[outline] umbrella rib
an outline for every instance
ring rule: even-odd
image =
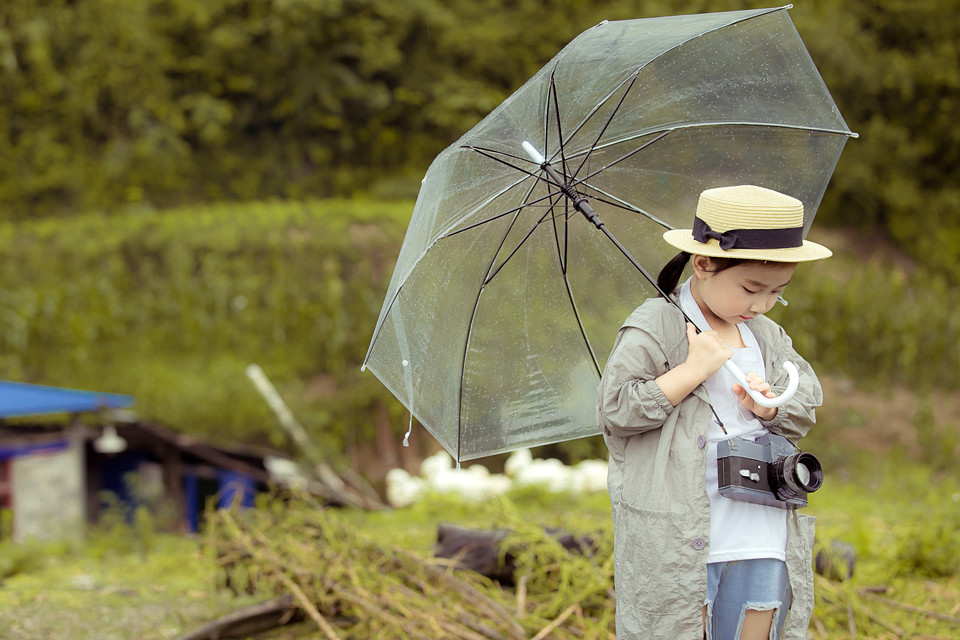
[[[567,198],[564,206],[565,210],[564,221],[564,245],[562,250],[560,246],[559,232],[557,228],[556,219],[554,217],[554,234],[556,242],[562,277],[570,305],[579,330],[598,376],[602,374],[596,355],[585,329],[568,276],[568,264],[569,216],[570,203]]]
[[[672,226],[645,210],[614,195],[604,190],[587,183],[581,183],[587,185],[587,187],[606,197],[601,198],[595,197],[593,199],[618,208],[635,213],[641,214],[653,222],[658,224],[667,229],[673,229]]]
[[[577,322],[579,330],[598,376],[603,375],[600,366],[591,343],[588,337],[573,293],[568,278],[564,272],[563,282],[564,281],[573,314]]]
[[[732,26],[746,21],[791,8],[792,4],[787,6],[772,8],[727,24],[718,26],[709,31],[698,34],[673,46],[647,61],[619,84],[605,96],[597,102],[596,106],[590,111],[570,134],[568,141],[582,129],[589,121],[620,89],[625,83],[630,82],[631,86],[641,71],[660,58],[694,40],[703,36]],[[629,87],[624,95],[629,92]],[[587,153],[592,152],[592,147]],[[845,132],[848,136],[851,132]]]
[[[519,218],[517,214],[504,233],[487,269],[488,274],[477,291],[466,332],[461,363],[458,397],[457,430],[457,462],[460,462],[462,455],[461,445],[462,441],[462,418],[464,379],[466,368],[466,363],[472,329],[476,316],[481,296],[485,287],[519,249],[520,247],[552,210],[552,206],[541,219],[496,270],[492,274],[490,273],[511,231]],[[537,183],[534,182],[524,198],[524,202],[532,195]],[[515,213],[519,213],[527,204],[517,207]]]
[[[571,132],[567,141],[573,138],[614,95],[627,83],[633,84],[642,68],[642,67],[635,71],[629,76],[622,81],[612,90],[608,94],[598,101],[596,105],[581,121]],[[572,157],[576,157],[584,152],[579,152]],[[605,128],[610,125],[609,121],[604,127]],[[629,89],[624,92],[624,97],[629,90]]]
[[[619,158],[594,171],[583,178],[575,181],[574,184],[577,185],[581,184],[593,177],[620,163],[650,146],[659,141],[671,133],[673,129],[661,132],[654,138],[637,147]],[[593,150],[585,152],[589,155]]]
[[[549,213],[551,209],[548,209],[541,220],[527,234],[524,238],[503,262],[494,270],[494,266],[508,238],[519,218],[519,215],[515,215],[513,219],[505,231],[487,269],[487,274],[484,278],[481,288],[485,287],[519,249],[525,241],[533,232],[539,224]],[[525,207],[520,206],[513,212],[517,214]],[[531,195],[534,187],[531,187],[525,199]],[[478,300],[480,295],[478,291]]]
[[[550,100],[548,99],[544,101],[543,124],[543,143],[541,148],[543,149],[543,156],[546,158],[550,158],[551,154],[549,150],[550,128]],[[559,60],[554,66],[554,73],[559,65],[559,64]],[[551,73],[551,80],[553,77],[553,73]]]
[[[555,244],[562,274],[566,277],[567,267],[568,234],[569,206],[569,201],[565,199],[564,206],[564,211],[562,215],[564,222],[564,238],[563,247],[561,247],[560,238],[560,233],[557,227],[557,220],[559,216],[553,216],[552,220],[553,224]],[[558,200],[554,200],[553,206],[556,206]],[[557,196],[563,196],[558,191]]]
[[[483,156],[512,168],[545,183],[550,187],[556,187],[560,186],[542,175],[533,173],[510,163],[494,155],[499,154],[510,158],[519,159],[518,157],[506,152],[480,147],[464,145],[463,148],[471,150],[476,152]],[[444,235],[441,237],[447,237],[475,227],[513,212],[542,202],[559,192],[555,191],[542,197],[530,202],[526,202],[518,207],[464,228]],[[522,183],[522,179],[502,190],[498,195],[500,195]]]
[[[525,208],[531,208],[536,206],[540,206],[542,202],[551,198],[555,194],[548,194],[536,199],[479,221],[462,228],[452,231],[441,236],[439,239],[448,238],[453,236],[476,228],[494,221],[505,216],[518,212]],[[554,206],[552,203],[547,207],[551,208]]]
[[[555,74],[556,68],[552,74],[551,72],[549,94],[551,94],[554,108],[554,116],[556,121],[557,133],[561,163],[561,168],[564,175],[568,175],[567,170],[567,162],[564,149],[564,139],[561,120],[559,112],[559,107],[557,91],[555,81]]]
[[[539,175],[522,167],[512,164],[494,154],[498,154],[515,160],[519,160],[533,164],[537,164],[528,159],[503,151],[470,145],[463,145],[461,148],[473,151],[502,164],[514,169],[531,177],[540,178]]]
[[[598,169],[581,179],[574,180],[574,184],[578,185],[636,154],[675,131],[689,129],[725,126],[745,126],[794,129],[806,132],[812,132],[836,134],[851,136],[852,132],[848,132],[806,126],[770,123],[748,122],[711,122],[686,125],[679,125],[660,130],[653,130],[622,138],[578,152],[572,157],[577,157],[581,155],[589,156],[594,151],[658,133],[655,138],[634,149],[615,160]]]
[[[554,186],[555,183],[538,173],[534,173],[523,168],[510,163],[493,154],[499,154],[509,158],[518,159],[523,159],[512,154],[498,150],[468,145],[464,145],[462,148],[474,151],[483,156],[505,165],[536,179],[544,182],[549,185]],[[521,183],[522,179],[502,191],[501,194]]]
[[[594,142],[586,153],[583,154],[583,158],[580,163],[576,171],[570,178],[575,179],[582,169],[599,143],[604,134],[616,116],[635,83],[639,74],[639,69],[631,78],[628,85],[624,90],[616,106],[601,129]],[[593,110],[584,123],[595,114],[599,110]],[[605,103],[609,97],[604,100]],[[622,82],[620,86],[624,86]]]
[[[542,202],[551,198],[551,193],[535,200],[526,202],[520,206],[481,221],[459,230],[442,234],[422,252],[421,256],[414,262],[414,266],[431,249],[434,244],[440,240],[474,228],[519,211],[526,207],[538,205]],[[532,177],[552,185],[552,183],[535,174],[502,160],[491,154],[498,153],[519,160],[527,161],[523,158],[503,152],[465,145],[463,148],[470,149],[496,161],[500,162]],[[382,320],[388,315],[403,289],[404,283],[401,283],[387,306],[387,310],[382,315],[383,317],[376,328],[363,363],[363,368],[367,364],[384,324]],[[507,187],[487,201],[492,200],[522,183],[526,176]],[[551,208],[555,205],[551,203]]]
[[[575,152],[570,158],[576,158],[582,155],[591,153],[597,149],[603,149],[620,144],[655,134],[664,134],[681,130],[729,126],[736,126],[791,129],[811,133],[820,133],[842,135],[849,137],[856,137],[856,134],[848,130],[833,129],[808,125],[796,125],[784,123],[774,123],[735,121],[717,121],[713,122],[703,122],[671,126],[667,128],[652,129],[606,142],[593,148]]]
[[[441,240],[493,221],[511,213],[515,213],[528,206],[534,206],[545,200],[549,199],[552,195],[548,194],[538,199],[479,222],[458,230],[440,235],[436,240],[426,247],[419,257],[413,263],[414,267],[434,245]],[[365,368],[384,325],[383,320],[389,315],[405,284],[406,277],[398,286],[397,289],[386,308],[375,330],[362,365]],[[522,183],[521,179],[502,191],[500,195]]]
[[[496,269],[491,274],[488,269],[489,274],[484,281],[483,286],[489,284],[495,277],[520,249],[523,245],[532,235],[536,230],[551,214],[553,207],[551,207],[530,229],[517,245]],[[503,240],[494,257],[494,263],[496,257],[500,252],[499,248],[502,248],[507,236],[513,225],[511,224],[510,228],[504,236]],[[493,263],[490,264],[492,269]]]

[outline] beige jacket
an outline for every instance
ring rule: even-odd
[[[701,385],[675,408],[665,397],[654,379],[686,360],[688,345],[684,319],[678,309],[661,298],[649,300],[632,313],[620,330],[598,388],[597,420],[610,453],[608,484],[613,511],[617,636],[619,640],[685,639],[702,640],[701,612],[706,593],[706,560],[709,550],[709,503],[705,489],[706,435],[712,415],[705,386]],[[800,387],[792,399],[780,407],[774,420],[762,423],[772,432],[781,434],[795,443],[815,424],[814,409],[822,403],[822,389],[811,367],[794,351],[790,338],[774,321],[761,317],[747,322],[759,342],[766,368],[765,377],[777,394],[787,386],[782,363],[790,359],[801,372]],[[813,605],[812,549],[815,518],[789,511],[786,559],[794,596],[783,634],[785,640],[804,640]]]

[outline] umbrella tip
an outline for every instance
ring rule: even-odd
[[[522,143],[522,146],[532,160],[536,162],[539,166],[540,165],[544,164],[545,160],[544,156],[528,141],[524,140]]]

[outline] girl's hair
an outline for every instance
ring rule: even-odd
[[[684,270],[693,254],[681,251],[665,265],[658,275],[657,284],[662,291],[668,294],[672,293],[677,287]],[[712,272],[719,272],[751,260],[736,258],[710,257]]]

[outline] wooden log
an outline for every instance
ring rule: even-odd
[[[434,548],[434,557],[451,559],[457,569],[469,569],[498,582],[504,586],[514,586],[516,565],[512,554],[502,552],[499,546],[509,532],[505,530],[478,530],[442,523],[438,527],[437,543]],[[572,553],[583,554],[588,553],[593,547],[593,541],[586,537],[580,538],[549,527],[546,532],[558,540],[563,547]]]
[[[507,535],[506,530],[475,530],[448,524],[442,522],[438,527],[438,535],[434,553],[435,557],[453,559],[457,569],[469,569],[496,581],[505,586],[513,586],[514,582],[513,574],[516,568],[512,555],[508,553],[501,560],[499,544]]]
[[[237,610],[206,624],[184,635],[179,636],[176,640],[218,640],[228,638],[245,637],[297,621],[303,618],[294,604],[292,596],[284,595],[273,599]]]

